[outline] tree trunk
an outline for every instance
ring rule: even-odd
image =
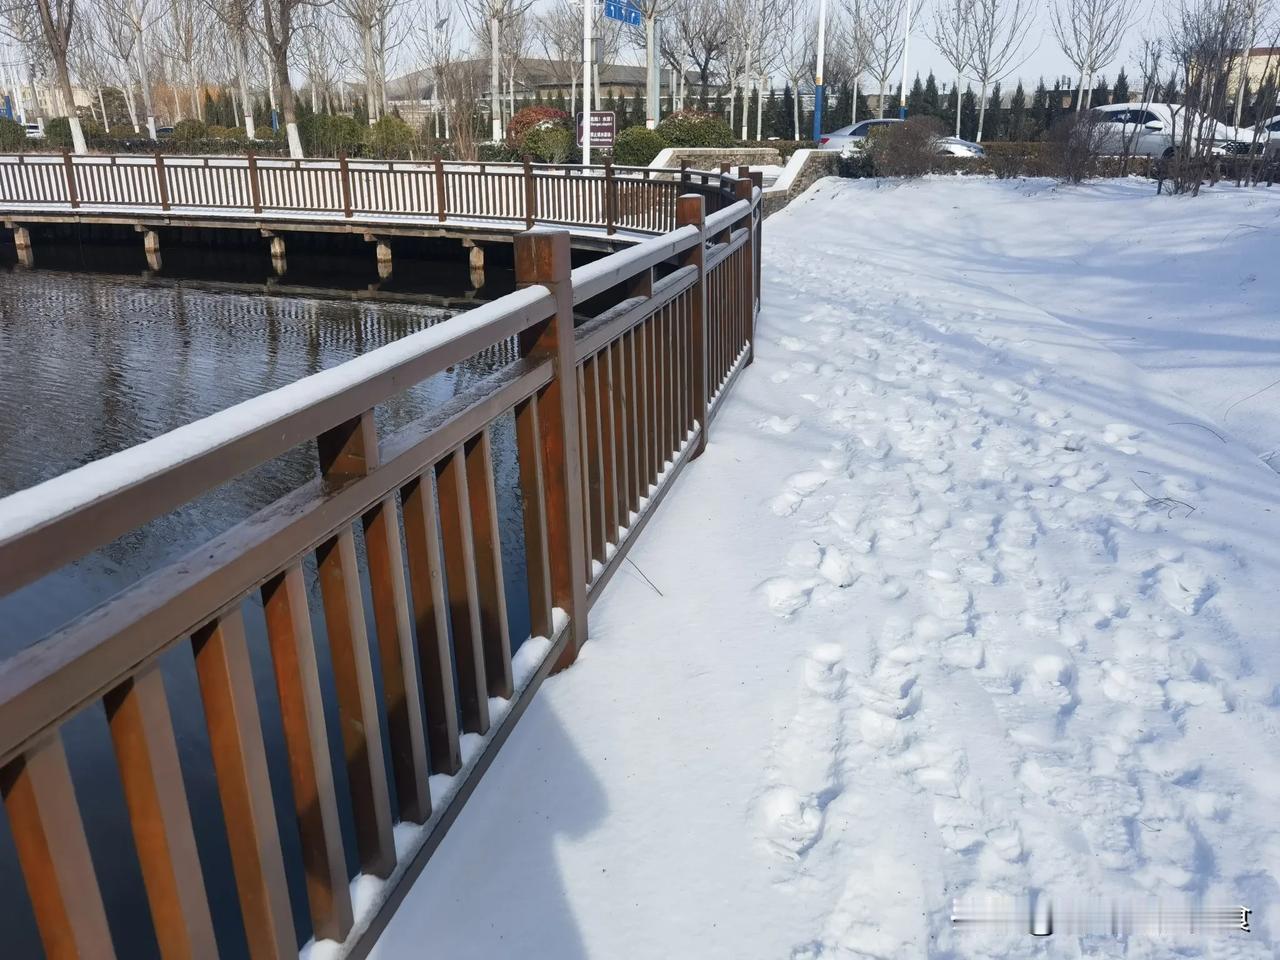
[[[102,84],[97,84],[97,96],[102,115],[103,121],[104,133],[110,135],[110,124],[105,104]]]
[[[955,85],[956,101],[955,132],[955,137],[959,138],[961,130],[961,95],[960,88],[961,76],[958,71]]]
[[[655,88],[661,85],[653,82],[657,52],[655,46],[655,38],[656,16],[646,16],[644,21],[645,35],[645,50],[646,60],[645,87],[646,93],[645,124],[648,129],[656,128],[659,112]]]
[[[157,139],[155,114],[145,61],[145,48],[143,31],[141,23],[134,23],[135,40],[135,55],[137,62],[137,73],[148,133],[149,137],[153,140]]]
[[[240,103],[243,113],[246,136],[251,141],[256,139],[255,123],[253,115],[253,108],[248,86],[245,44],[246,40],[242,27],[236,31],[236,36],[232,44],[236,60],[236,67],[240,98]]]
[[[884,119],[885,101],[887,94],[887,78],[881,77],[880,82],[877,119]],[[958,108],[957,112],[959,113],[959,99],[957,102]]]
[[[372,28],[372,24],[365,24],[361,27],[364,64],[365,83],[366,89],[365,93],[367,121],[371,126],[378,119],[378,106],[376,85],[374,77],[374,48]]]
[[[280,107],[283,114],[290,151],[290,158],[302,159],[304,155],[298,131],[293,91],[289,75],[288,60],[288,49],[278,42],[273,44],[274,64],[279,93]]]
[[[748,132],[750,96],[750,74],[751,46],[749,42],[744,60],[744,71],[742,83],[742,104],[743,108],[741,120],[741,140],[746,141]]]
[[[794,140],[801,141],[800,128],[801,121],[800,106],[799,85],[798,78],[793,83],[793,112]]]
[[[987,85],[984,81],[981,85],[981,92],[977,133],[976,142],[981,143],[983,138],[983,131],[987,101]]]
[[[500,20],[496,17],[490,17],[490,36],[491,58],[490,83],[491,139],[496,142],[503,138],[503,131],[501,111],[500,66]]]

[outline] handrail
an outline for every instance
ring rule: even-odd
[[[384,346],[345,363],[245,401],[147,441],[0,499],[0,593],[12,592],[74,558],[58,546],[73,526],[81,529],[73,541],[78,552],[95,548],[189,500],[196,490],[207,490],[240,474],[247,466],[274,458],[328,427],[341,423],[403,391],[404,382],[417,382],[469,357],[491,343],[514,336],[554,313],[554,299],[544,287],[530,287]],[[33,543],[32,534],[46,534]]]
[[[566,225],[580,232],[601,230],[628,243],[639,236],[664,234],[674,228],[675,199],[682,191],[702,194],[712,214],[732,200],[724,173],[683,169],[665,174],[646,168],[606,165],[589,167],[547,164],[434,161],[353,160],[347,158],[296,160],[283,158],[140,155],[72,155],[65,152],[60,156],[0,155],[0,211],[19,220],[26,213],[90,216],[126,211],[131,216],[158,213],[167,218],[225,219],[228,214],[257,220],[314,222],[316,218],[365,225],[371,220],[404,221],[421,228],[423,220],[474,226],[474,222],[530,227],[538,223]]]
[[[590,610],[684,467],[705,448],[715,413],[751,357],[759,295],[760,194],[741,170],[714,176],[716,214],[707,217],[708,193],[682,190],[661,213],[672,229],[573,271],[567,232],[540,227],[515,237],[517,292],[377,350],[0,501],[0,595],[8,594],[313,439],[317,475],[0,664],[0,788],[43,943],[110,956],[112,939],[61,734],[64,722],[100,702],[104,707],[156,938],[163,954],[216,956],[217,946],[164,681],[165,651],[188,645],[199,689],[174,709],[203,709],[213,771],[190,781],[204,803],[221,802],[244,926],[257,957],[292,960],[297,948],[251,663],[261,654],[241,612],[249,598],[260,604],[279,710],[282,731],[307,882],[307,909],[314,937],[339,941],[344,960],[362,959],[548,671],[569,665],[588,636]],[[520,358],[381,438],[374,409],[447,367],[514,338]],[[496,419],[514,421],[522,527],[499,526],[491,434]],[[524,550],[531,637],[514,657],[505,606],[503,544]],[[337,791],[346,784],[361,871],[386,879],[380,899],[359,913],[348,888]],[[433,802],[428,778],[453,777],[452,800]],[[337,703],[325,701],[318,658],[327,658]],[[407,848],[392,831],[392,809],[413,832]],[[479,751],[462,754],[463,733],[481,736]],[[344,749],[330,755],[330,718]],[[322,619],[327,643],[315,644],[314,618]],[[333,762],[346,764],[346,777],[334,779]]]

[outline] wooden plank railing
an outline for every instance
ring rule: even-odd
[[[725,196],[720,173],[683,170],[680,175],[643,168],[614,166],[588,167],[538,164],[377,161],[338,159],[333,160],[119,155],[18,155],[0,156],[0,211],[157,212],[180,215],[329,217],[348,220],[375,217],[420,218],[442,223],[499,222],[531,226],[538,223],[657,235],[673,229],[676,198],[683,191],[703,194],[709,213],[720,209]]]
[[[47,957],[113,957],[113,939],[62,737],[65,722],[100,703],[106,711],[128,815],[147,896],[155,937],[164,958],[219,955],[160,665],[162,654],[185,644],[193,659],[246,940],[253,958],[293,958],[297,952],[280,830],[297,830],[305,868],[306,912],[314,937],[342,942],[342,956],[365,956],[547,673],[571,663],[588,636],[588,612],[680,472],[702,450],[725,390],[750,358],[759,287],[760,189],[742,172],[714,178],[718,210],[707,216],[704,195],[685,192],[664,217],[674,229],[572,271],[568,232],[540,227],[516,237],[517,292],[390,345],[0,501],[0,595],[8,595],[302,444],[314,442],[317,475],[252,516],[0,664],[0,788]],[[519,358],[405,427],[380,436],[374,411],[429,377],[513,337]],[[243,610],[251,597],[261,602],[294,803],[293,823],[277,821]],[[514,417],[523,529],[502,529],[497,518],[490,436],[496,417]],[[513,664],[500,547],[511,536],[524,541],[531,635]],[[339,808],[350,805],[359,870],[387,881],[373,907],[358,915],[350,897]],[[407,851],[392,841],[393,810],[417,831]],[[331,662],[337,704],[326,704],[319,679],[324,649]],[[455,778],[443,803],[431,796],[431,774]],[[483,747],[464,760],[461,735],[480,734]],[[336,718],[340,757],[329,754],[329,716]],[[413,173],[415,189],[429,196],[432,178]],[[23,893],[7,889],[4,909],[18,909]],[[225,182],[245,193],[243,165]],[[308,181],[331,187],[335,166]],[[328,644],[321,650],[312,633],[318,617]],[[558,173],[535,177],[591,180],[595,176]],[[319,586],[319,610],[307,603],[312,586]]]

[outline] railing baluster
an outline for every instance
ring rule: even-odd
[[[158,945],[165,960],[217,956],[217,948],[164,685],[159,668],[152,665],[109,692],[104,701]]]
[[[436,464],[436,475],[447,591],[459,690],[459,700],[463,731],[484,734],[489,728],[488,696],[477,595],[474,546],[470,515],[464,450],[458,447]]]
[[[101,895],[61,739],[57,734],[32,747],[0,770],[0,786],[17,855],[25,880],[47,960],[112,960],[115,956]]]
[[[492,457],[490,431],[487,427],[467,444],[465,455],[470,515],[474,546],[477,595],[488,696],[510,699],[513,692],[510,639],[505,596]]]
[[[255,960],[294,960],[297,951],[282,856],[243,621],[238,608],[194,634],[193,647],[215,771],[250,956]]]
[[[441,548],[435,496],[430,471],[408,482],[402,490],[406,543],[418,647],[418,656],[427,720],[427,737],[432,771],[451,775],[457,773],[461,766],[458,722],[443,577]]]
[[[556,312],[548,321],[525,330],[520,335],[521,355],[535,359],[550,357],[553,362],[553,379],[541,390],[537,405],[542,449],[553,604],[567,612],[571,632],[558,668],[571,664],[588,637],[587,606],[584,571],[589,569],[586,558],[578,425],[579,415],[574,338],[573,300],[569,236],[567,232],[533,231],[516,238],[516,277],[519,285],[540,284],[546,286],[556,300]]]
[[[552,635],[550,560],[547,540],[546,495],[541,459],[541,445],[538,399],[536,394],[516,406],[515,410],[517,451],[519,467],[525,548],[526,570],[530,607],[531,635],[548,637]]]
[[[306,879],[310,913],[316,938],[343,941],[352,926],[353,918],[322,695],[304,577],[301,566],[296,563],[263,585],[261,592],[286,745]]]
[[[604,562],[610,514],[607,508],[604,493],[602,438],[600,419],[601,412],[599,378],[596,357],[589,357],[584,362],[582,370],[585,389],[585,417],[587,448],[587,485],[591,516],[591,557],[600,563]]]
[[[415,661],[398,517],[394,495],[389,495],[364,515],[364,529],[376,631],[378,638],[392,760],[401,820],[423,824],[431,813],[425,738],[419,689],[413,669]]]
[[[694,266],[697,271],[697,282],[689,294],[691,307],[690,336],[692,381],[690,387],[690,416],[700,422],[701,429],[691,456],[697,458],[704,450],[709,437],[708,414],[709,401],[707,360],[707,296],[705,282],[705,203],[702,196],[695,194],[686,194],[678,198],[676,216],[677,227],[692,225],[698,229],[699,241],[682,255],[679,261],[680,266]]]

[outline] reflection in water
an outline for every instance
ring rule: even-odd
[[[12,493],[368,351],[447,319],[447,311],[422,305],[213,292],[116,277],[17,268],[0,273],[0,430],[6,455],[0,459],[0,496]],[[0,602],[0,657],[9,656],[315,475],[314,443],[299,448]],[[95,705],[68,724],[63,732],[119,956],[156,957],[142,884],[121,792],[102,709]],[[161,659],[221,951],[228,957],[247,956],[189,645],[180,643]],[[311,935],[273,676],[259,600],[255,593],[244,605],[295,921],[302,942]],[[495,424],[493,441],[512,645],[529,633],[513,426],[508,418]],[[503,344],[451,371],[434,376],[376,410],[382,436],[415,419],[514,357],[514,344]],[[40,956],[28,904],[14,902],[22,887],[6,822],[0,820],[0,937],[6,957]],[[313,563],[307,564],[309,584],[350,873],[356,870],[354,834],[336,730],[336,706]],[[375,676],[381,677],[373,642]]]

